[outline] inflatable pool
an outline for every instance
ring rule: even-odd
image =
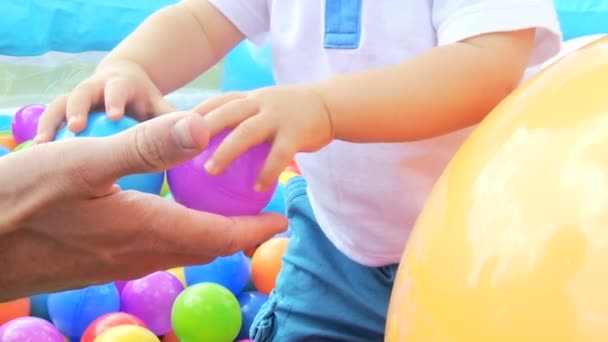
[[[158,9],[174,4],[179,0],[32,0],[28,1],[0,1],[0,31],[2,35],[0,42],[0,114],[12,115],[18,108],[31,103],[47,103],[58,96],[69,91],[84,78],[91,74],[95,66],[107,52],[134,30],[145,18]],[[184,87],[167,96],[170,102],[182,109],[192,108],[206,98],[220,91],[237,90],[247,90],[274,83],[269,44],[260,47],[246,41],[233,49],[226,59]]]
[[[2,16],[0,27],[2,34],[0,41],[0,55],[21,56],[41,55],[49,51],[71,52],[98,51],[108,51],[127,35],[145,18],[158,9],[175,3],[180,0],[31,0],[27,1],[0,1],[0,12]],[[608,33],[608,0],[554,0],[562,28],[565,40],[593,34]]]
[[[109,51],[122,39],[136,28],[142,20],[158,9],[178,2],[178,0],[32,0],[28,1],[0,1],[0,11],[2,18],[0,22],[0,31],[2,35],[0,42],[0,54],[18,56],[31,56],[40,55],[50,51],[73,52],[96,51]]]

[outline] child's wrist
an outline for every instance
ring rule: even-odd
[[[325,95],[325,85],[320,83],[321,84],[313,84],[308,86],[309,91],[314,94],[320,105],[322,109],[322,114],[326,120],[326,130],[328,137],[328,141],[330,142],[336,139],[336,132],[335,121],[332,113],[324,95]]]

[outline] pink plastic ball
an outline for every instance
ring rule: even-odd
[[[38,104],[31,104],[33,105],[28,105],[21,108],[15,113],[12,124],[11,129],[14,138],[17,143],[20,144],[26,141],[31,140],[35,137],[37,130],[40,117],[46,108],[44,105]]]
[[[184,287],[180,280],[171,273],[164,271],[158,271],[141,278],[127,282],[121,293],[121,311],[132,315],[140,319],[145,323],[146,327],[157,335],[163,335],[172,331],[171,320],[171,312],[173,304],[178,295],[183,291]]]
[[[167,181],[175,201],[189,208],[228,216],[247,215],[257,214],[268,204],[272,197],[276,188],[276,184],[266,192],[256,192],[254,188],[255,182],[270,150],[270,144],[264,143],[253,147],[233,161],[222,174],[215,176],[208,174],[204,168],[204,165],[230,131],[226,131],[211,138],[207,148],[200,154],[194,158],[172,169],[167,171]]]
[[[52,324],[44,319],[29,316],[27,317],[20,317],[6,323],[0,327],[0,341],[3,342],[64,342],[64,338],[60,331]]]

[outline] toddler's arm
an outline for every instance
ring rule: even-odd
[[[130,35],[115,48],[100,64],[97,68],[101,68],[117,60],[126,60],[134,62],[143,68],[154,83],[164,93],[172,91],[184,85],[218,62],[231,48],[244,38],[237,28],[206,0],[186,0],[160,10],[148,18]]]
[[[77,133],[86,127],[88,114],[91,110],[105,108],[109,117],[117,120],[128,110],[130,115],[141,121],[176,109],[161,96],[184,85],[215,64],[237,43],[244,38],[237,28],[206,0],[185,0],[179,3],[160,10],[148,18],[131,34],[102,60],[92,75],[80,83],[69,94],[59,97],[50,103],[41,117],[35,142],[39,143],[51,141],[60,125],[67,120],[67,127]]]
[[[436,47],[398,65],[351,74],[337,76],[319,84],[313,85],[313,89],[323,98],[332,119],[335,138],[352,142],[392,142],[421,140],[445,134],[477,123],[517,86],[529,61],[535,36],[535,29],[486,34],[471,38],[458,43]]]

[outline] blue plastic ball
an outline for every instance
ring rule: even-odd
[[[270,201],[264,209],[262,209],[262,212],[267,212],[278,213],[284,215],[286,214],[285,200],[284,195],[284,191],[285,185],[279,182],[273,195]]]
[[[95,320],[103,315],[114,312],[120,311],[120,296],[117,288],[113,282],[108,284],[92,286],[81,289],[67,291],[50,294],[48,298],[48,310],[52,323],[65,335],[72,339],[77,341],[91,323]]]
[[[252,42],[248,40],[244,40],[229,52],[224,60],[223,69],[223,73],[220,86],[221,91],[225,92],[232,91],[246,91],[263,87],[275,85],[270,44],[266,43],[261,49]]]
[[[248,291],[240,294],[237,298],[241,308],[242,318],[242,322],[241,329],[237,338],[238,339],[249,339],[249,330],[252,323],[255,317],[264,303],[268,300],[268,296],[260,292],[254,291]]]
[[[0,157],[1,157],[10,153],[11,151],[7,148],[3,146],[0,145]]]
[[[4,114],[0,114],[0,131],[11,131],[12,127],[13,117],[12,115]]]
[[[44,319],[48,321],[51,321],[48,311],[48,294],[39,294],[33,296],[30,298],[31,306],[31,314],[29,315],[36,317]]]
[[[123,131],[137,125],[137,121],[130,117],[126,116],[117,121],[112,120],[103,112],[89,114],[87,127],[82,131],[76,134],[70,131],[65,127],[60,130],[56,136],[55,140],[60,140],[78,137],[103,137],[112,135]],[[149,173],[128,175],[119,179],[116,183],[120,186],[122,190],[136,190],[142,192],[160,195],[160,193],[164,179],[164,172],[158,172],[156,173]]]
[[[191,286],[198,283],[209,282],[220,284],[228,289],[237,297],[244,289],[250,277],[250,270],[246,255],[242,251],[230,256],[216,258],[213,262],[204,265],[188,266],[184,268],[184,272],[187,285]]]

